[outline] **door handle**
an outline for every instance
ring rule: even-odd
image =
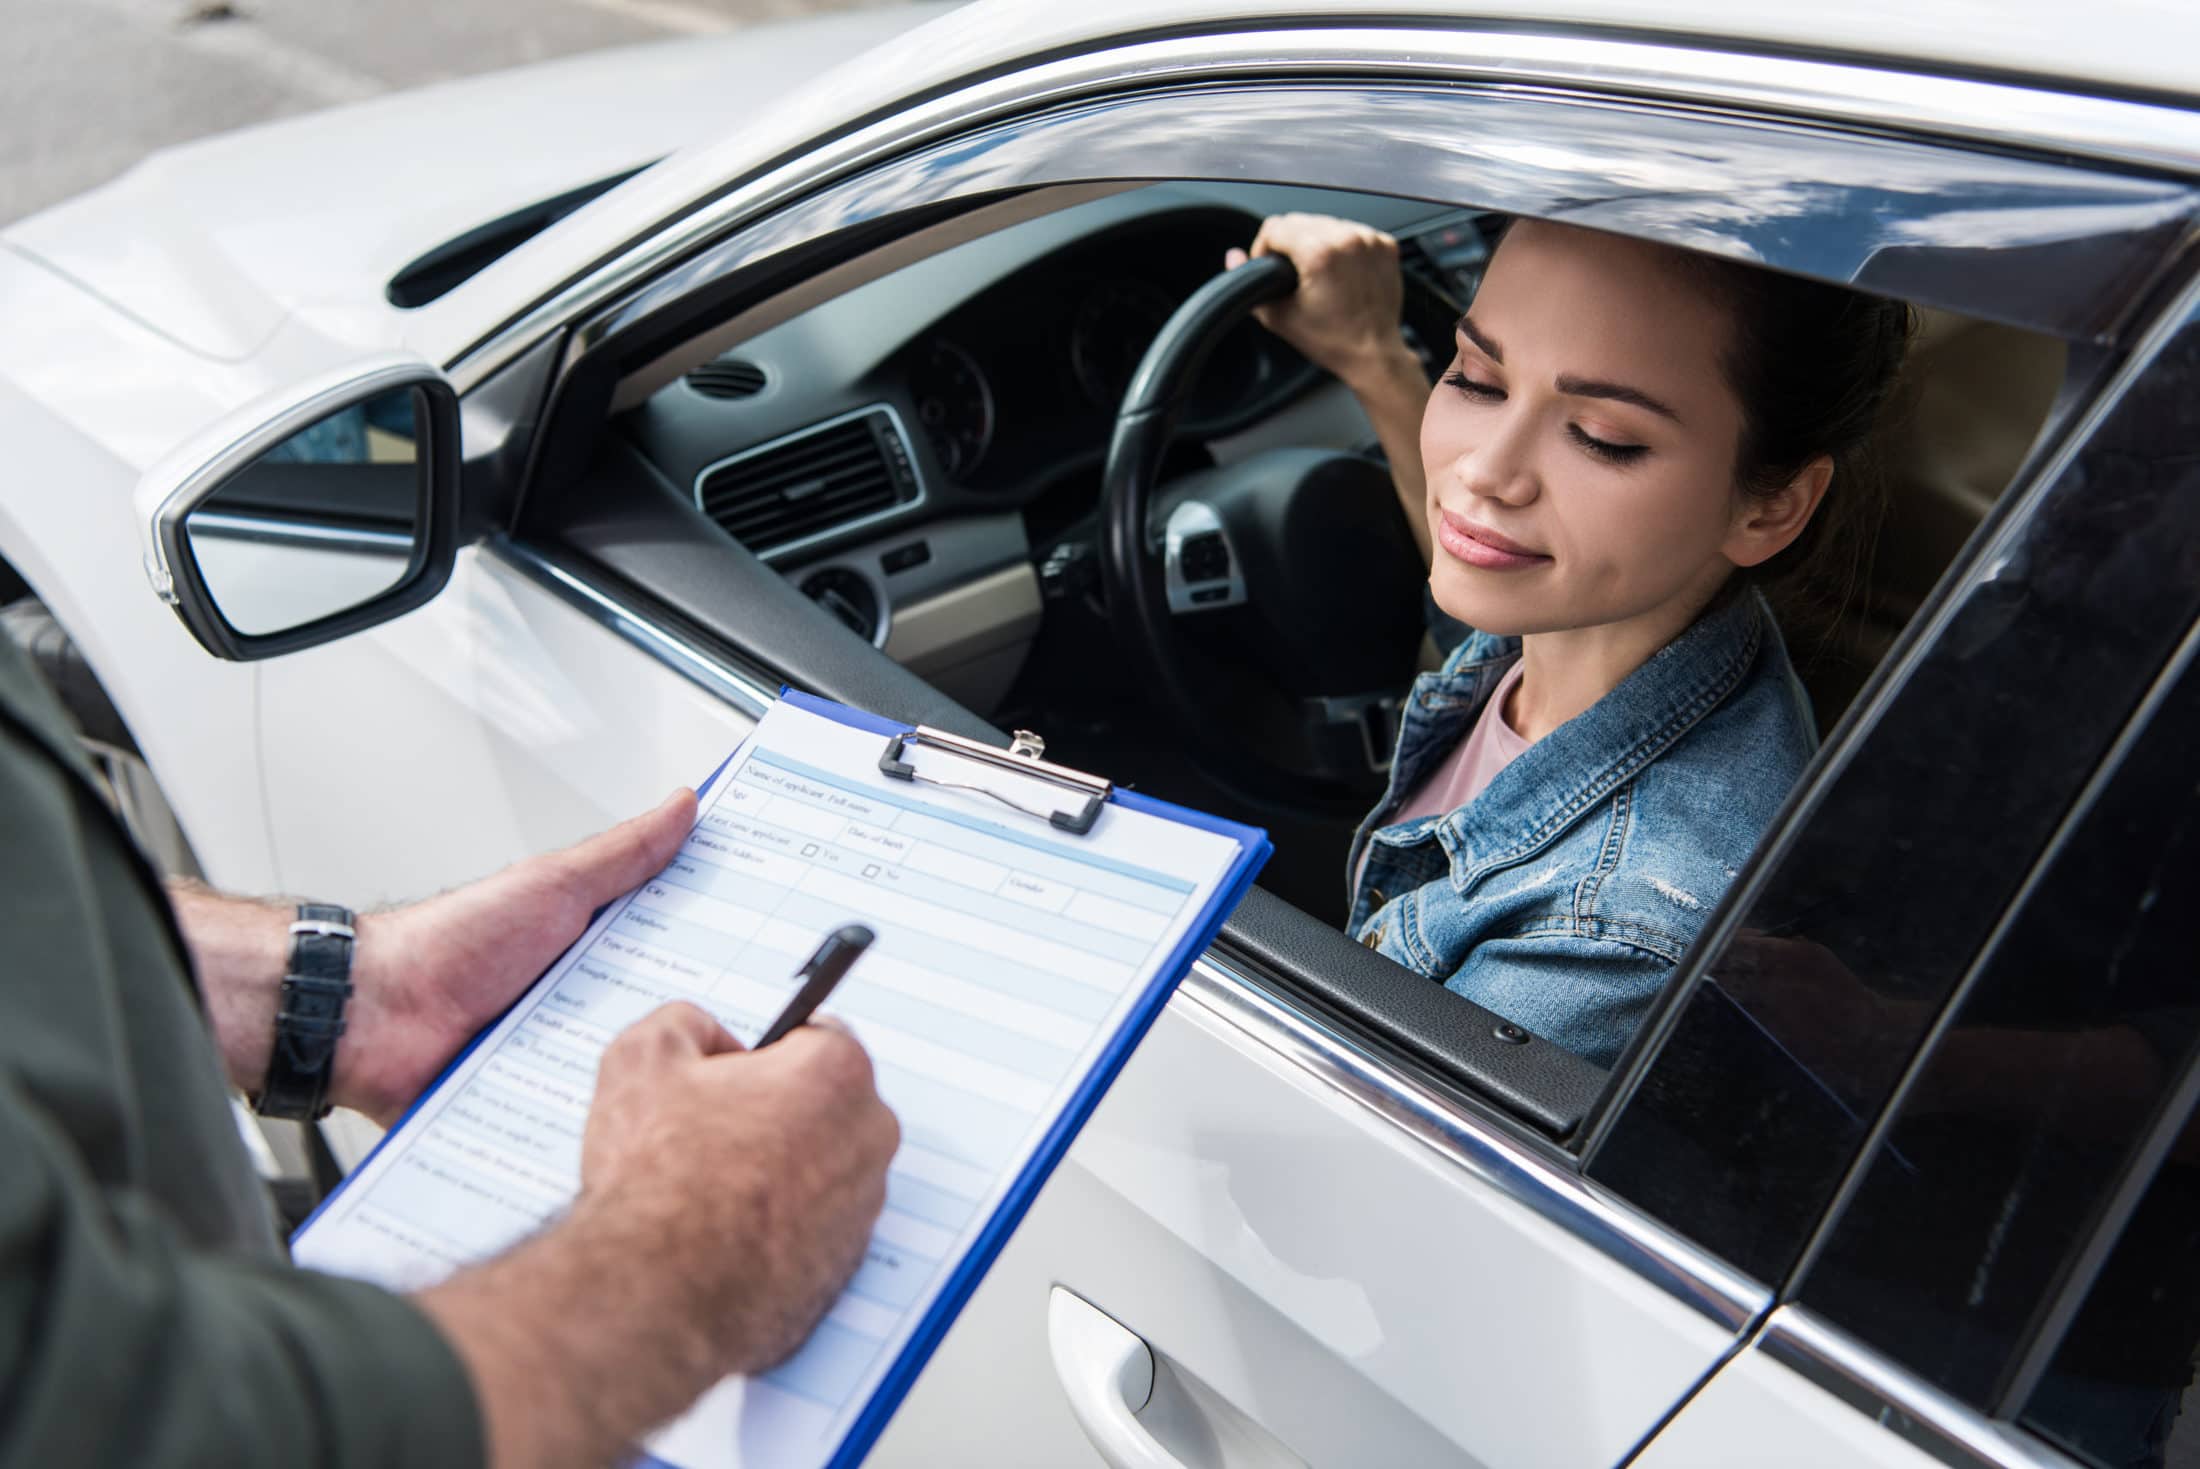
[[[1186,1469],[1181,1460],[1169,1453],[1136,1416],[1152,1397],[1155,1375],[1153,1354],[1143,1340],[1069,1290],[1053,1287],[1048,1308],[1048,1338],[1053,1364],[1075,1419],[1109,1469]]]

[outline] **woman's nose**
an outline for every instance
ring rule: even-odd
[[[1525,434],[1515,425],[1499,428],[1460,455],[1456,466],[1462,486],[1477,497],[1492,499],[1513,506],[1532,502],[1540,492]]]

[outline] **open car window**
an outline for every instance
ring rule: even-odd
[[[1080,104],[900,160],[771,217],[604,313],[555,383],[514,536],[565,575],[597,580],[760,689],[784,679],[904,717],[979,733],[1010,720],[1042,729],[1060,759],[1270,826],[1280,855],[1222,945],[1247,978],[1314,1005],[1383,1053],[1551,1142],[1592,1150],[1603,1175],[1631,1196],[1658,1190],[1622,1159],[1668,1157],[1673,1144],[1649,1106],[1721,1053],[1717,1035],[1673,1029],[1714,1002],[1696,976],[1762,924],[1787,937],[1831,901],[1818,889],[1779,896],[1811,874],[1871,870],[1858,852],[1888,838],[1869,818],[1912,797],[1890,742],[1929,765],[1951,715],[1923,695],[1919,664],[1946,657],[1978,673],[1947,688],[1986,735],[2019,744],[2037,734],[1944,624],[2008,592],[1995,547],[2034,524],[2086,408],[2112,376],[2176,188],[2156,181],[1940,145],[1524,97],[1395,88],[1273,86]],[[1297,800],[1251,791],[1188,755],[1120,675],[1081,540],[1094,514],[1112,409],[1158,322],[1274,210],[1311,207],[1373,222],[1406,241],[1409,329],[1424,344],[1472,289],[1493,214],[1549,214],[1562,205],[1579,222],[1861,285],[1930,311],[1897,440],[1897,509],[1847,635],[1803,666],[1831,739],[1731,893],[1702,895],[1710,937],[1675,966],[1667,997],[1612,1076],[1343,938],[1344,842],[1368,806],[1380,738],[1325,751]],[[1222,345],[1163,465],[1166,480],[1289,444],[1364,455],[1373,436],[1347,395],[1250,323]],[[1978,914],[1929,945],[1919,935],[1947,905],[1909,870],[1868,887],[1849,922],[1891,948],[1967,958],[2005,893],[1958,894]],[[1874,1101],[1822,1076],[1828,1160],[1845,1157]],[[2018,253],[2048,292],[1967,266],[1985,248]],[[2082,203],[2093,226],[2082,240],[2043,223],[2047,198]],[[1915,821],[1919,832],[1966,833],[1964,790]],[[1366,193],[1379,140],[1450,139],[1445,150],[1382,149],[1384,194]],[[1774,1275],[1784,1249],[1741,1242],[1736,1255]],[[1704,1161],[1714,1195],[1739,1165],[1728,1149]],[[1676,1223],[1727,1246],[1728,1233],[1675,1205]],[[1978,647],[2017,658],[2004,627],[1980,625]],[[1367,132],[1324,136],[1315,122],[1349,112]],[[1218,711],[1233,707],[1225,646],[1214,688]],[[1141,139],[1136,175],[1115,160],[1127,136]],[[2045,837],[2027,830],[2009,844],[2017,862]],[[1683,1098],[1700,1118],[1731,1095]],[[2053,759],[2083,761],[2082,730]],[[1804,859],[1838,851],[1846,869]]]

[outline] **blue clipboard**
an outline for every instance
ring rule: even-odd
[[[1124,1017],[960,1261],[828,1460],[828,1469],[850,1469],[867,1455],[963,1307],[1174,990],[1251,886],[1273,849],[1265,831],[1118,787],[1093,776],[1081,779],[1105,790],[1104,804],[1222,835],[1238,847],[1227,874]],[[804,711],[882,736],[882,742],[919,735],[919,728],[783,687],[781,700]],[[493,1020],[460,1052],[387,1133],[355,1175],[393,1138],[498,1024]],[[341,1183],[291,1236],[295,1242],[344,1189]],[[641,1452],[628,1463],[640,1469],[678,1469],[662,1460]],[[723,761],[699,790],[716,780],[727,762]]]
[[[828,1462],[828,1469],[847,1469],[862,1462],[962,1308],[1113,1081],[1180,982],[1249,889],[1273,849],[1264,831],[1111,785],[1105,803],[1220,834],[1239,846],[1228,875],[1130,1010],[962,1260]],[[782,689],[781,699],[804,710],[891,738],[916,734],[916,728],[797,691]]]

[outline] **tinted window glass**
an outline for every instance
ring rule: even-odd
[[[2111,1469],[2200,1464],[2200,1416],[2192,1395],[2194,1351],[2200,1340],[2200,1118],[2188,1116],[2167,1160],[2144,1195],[2021,1415],[2025,1425],[2087,1462]]]
[[[2189,319],[2031,512],[1986,543],[1922,658],[1842,763],[1817,786],[1743,900],[1739,927],[1712,952],[1710,979],[1687,998],[1668,1040],[1590,1158],[1590,1173],[1763,1280],[1787,1274],[1928,1025],[1970,964],[2077,793],[2200,608],[2200,473],[2193,405],[2200,376],[2200,332]]]
[[[2043,1309],[2110,1202],[2132,1152],[2170,1101],[2200,1039],[2200,978],[2191,929],[2200,883],[2200,679],[2187,665],[2083,804],[1965,989],[1947,1029],[1915,1076],[1860,1184],[1801,1284],[1800,1301],[1982,1411],[1994,1408]],[[2194,1256],[2183,1256],[2158,1277],[2140,1266],[2103,1275],[2104,1309],[2163,1321],[2096,1354],[2108,1336],[2073,1339],[2085,1369],[2112,1383],[2137,1374],[2152,1383],[2189,1361]],[[2182,1167],[2165,1176],[2166,1209],[2187,1198]]]

